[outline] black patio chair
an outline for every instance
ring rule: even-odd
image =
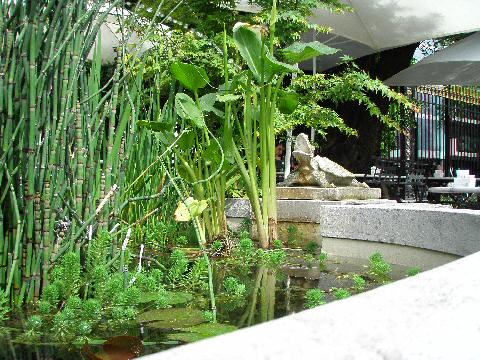
[[[430,168],[430,164],[423,162],[411,162],[407,168],[407,173],[404,185],[407,188],[409,185],[411,187],[416,202],[422,202],[427,199],[427,192],[428,188],[427,183],[427,175]]]
[[[379,158],[376,160],[376,164],[378,175],[378,181],[382,190],[382,198],[386,198],[401,201],[400,191],[401,173],[401,164],[399,160],[395,159],[389,159]]]

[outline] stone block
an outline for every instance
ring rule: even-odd
[[[326,188],[312,187],[277,187],[277,197],[279,200],[284,199],[309,200],[328,200],[336,201],[347,200],[360,200],[381,199],[381,189],[377,188],[347,187]]]

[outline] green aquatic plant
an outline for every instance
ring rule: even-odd
[[[288,245],[293,247],[297,245],[298,243],[298,228],[294,225],[290,225],[287,229],[287,243]]]
[[[232,252],[232,256],[242,262],[245,266],[249,266],[253,265],[256,249],[254,244],[248,233],[242,233],[241,237],[237,244],[234,248]]]
[[[224,289],[227,295],[235,297],[241,297],[245,296],[246,292],[246,286],[240,282],[237,278],[233,277],[227,277],[224,281],[223,283]]]
[[[217,239],[212,244],[212,250],[214,253],[218,253],[222,250],[223,246],[222,242],[221,241]]]
[[[188,272],[185,276],[181,283],[184,288],[188,291],[193,292],[199,292],[201,293],[208,292],[209,287],[208,282],[208,264],[205,259],[206,258],[201,257],[196,260],[195,261]]]
[[[330,290],[332,290],[335,298],[338,300],[347,298],[351,296],[352,295],[349,290],[342,288],[334,288]]]
[[[410,277],[413,276],[417,275],[423,271],[420,268],[416,267],[412,267],[412,268],[407,269],[406,276]]]
[[[283,248],[281,249],[268,250],[258,249],[257,254],[257,261],[260,266],[264,266],[269,269],[276,269],[282,265],[286,260],[287,256],[285,251]]]
[[[64,298],[78,295],[81,285],[81,271],[82,273],[80,257],[78,253],[71,252],[64,255],[58,265],[54,267],[51,277],[53,282],[61,283],[63,287],[60,291],[61,291]]]
[[[321,270],[327,269],[326,268],[326,262],[328,258],[328,254],[324,252],[321,252],[318,256],[317,261],[318,259],[318,265]]]
[[[304,302],[304,307],[308,309],[309,309],[322,305],[326,304],[326,296],[325,291],[324,291],[320,289],[316,288],[314,289],[310,289],[305,293]]]
[[[205,321],[208,322],[212,323],[214,322],[214,318],[213,313],[209,310],[204,310],[202,314]]]
[[[391,280],[390,274],[392,269],[390,264],[387,263],[383,258],[382,253],[376,252],[369,257],[368,273],[375,281],[380,282],[387,282]]]
[[[156,296],[156,298],[154,302],[156,310],[157,309],[165,309],[170,308],[173,306],[172,305],[169,301],[169,299],[167,293],[164,291],[160,291]]]
[[[184,251],[180,249],[174,249],[170,256],[170,267],[167,274],[167,277],[170,283],[179,282],[187,271],[189,262],[187,257]]]
[[[307,264],[307,266],[309,269],[313,268],[314,262],[315,262],[315,258],[314,255],[310,254],[306,254],[305,256],[305,260]]]
[[[313,241],[309,241],[305,246],[305,251],[310,254],[315,255],[318,251],[320,247],[320,246],[317,242]]]
[[[361,275],[357,274],[352,274],[351,277],[354,283],[354,289],[358,291],[362,291],[365,290],[366,286],[366,281]]]
[[[8,314],[9,314],[11,310],[9,306],[8,307],[9,301],[7,295],[3,289],[0,289],[0,323],[8,319]]]

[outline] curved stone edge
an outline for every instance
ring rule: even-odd
[[[381,189],[377,188],[349,187],[323,188],[315,187],[277,187],[277,198],[284,200],[324,200],[328,201],[357,200],[375,200],[381,198]]]
[[[320,223],[321,228],[320,232],[323,237],[332,238],[358,240],[410,246],[461,256],[470,255],[480,250],[480,210],[460,210],[447,207],[429,204],[403,204],[379,200],[375,201],[346,201],[342,202],[310,200],[278,200],[278,215],[279,221]],[[240,218],[251,217],[251,212],[248,200],[242,199],[230,199],[228,209],[227,216],[231,218]]]
[[[480,278],[477,274],[480,261],[480,252],[430,271],[339,301],[297,314],[200,342],[144,357],[145,360],[192,359],[198,360],[217,359],[242,360],[247,359],[265,360],[269,359],[282,360],[317,358],[324,360],[335,359],[392,359],[427,360],[474,359],[479,355],[478,340],[480,336]]]

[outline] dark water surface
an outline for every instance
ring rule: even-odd
[[[273,270],[261,267],[257,268],[245,275],[243,279],[238,275],[241,281],[246,284],[247,295],[237,300],[223,300],[220,294],[218,298],[218,319],[221,323],[234,325],[240,328],[250,326],[304,310],[305,294],[308,289],[319,288],[327,292],[327,302],[335,300],[332,288],[347,288],[352,294],[359,293],[354,288],[354,282],[349,275],[353,273],[362,274],[366,273],[368,261],[348,258],[337,258],[327,260],[325,268],[320,269],[317,264],[309,264],[304,260],[290,256],[289,264],[277,270]],[[82,344],[67,345],[63,344],[47,343],[34,345],[22,343],[21,337],[24,332],[23,325],[27,315],[15,315],[15,320],[8,321],[0,331],[0,359],[31,360],[66,359],[64,360],[91,359],[82,348]],[[142,355],[158,352],[184,343],[178,340],[172,340],[172,335],[179,332],[174,329],[154,329],[148,326],[133,323],[121,330],[99,329],[95,337],[90,340],[91,351],[97,354],[102,351],[101,343],[112,336],[127,335],[140,337],[144,344]],[[393,265],[392,279],[397,280],[405,277],[406,268]],[[380,285],[366,278],[367,282],[364,292]],[[186,305],[199,308],[199,303]]]

